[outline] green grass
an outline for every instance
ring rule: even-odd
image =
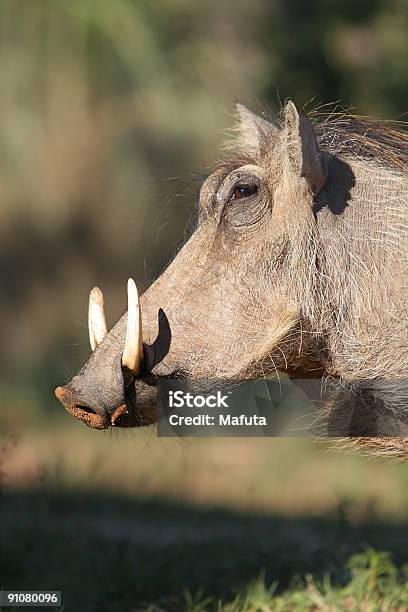
[[[375,611],[406,610],[408,606],[408,583],[402,577],[393,563],[389,553],[368,549],[351,557],[344,568],[350,576],[344,586],[333,584],[329,573],[319,582],[309,575],[304,579],[297,579],[297,585],[279,594],[279,582],[267,583],[263,574],[245,588],[229,603],[220,601],[216,602],[209,597],[204,597],[204,591],[199,591],[193,596],[187,592],[185,597],[186,609],[190,612],[199,612],[210,609],[240,612],[254,611],[265,612],[269,610],[283,611],[296,610],[300,611],[323,610],[360,610]]]

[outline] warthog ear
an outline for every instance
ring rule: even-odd
[[[289,101],[286,105],[284,112],[284,135],[289,161],[294,172],[298,175],[306,178],[314,193],[317,194],[322,187],[327,177],[327,169],[325,160],[319,149],[315,133],[313,128],[305,118],[299,114],[293,102]]]
[[[237,102],[236,107],[237,124],[234,129],[235,135],[233,142],[227,143],[227,148],[241,151],[243,153],[258,158],[262,156],[269,148],[273,147],[280,134],[280,128],[271,122],[258,116],[241,104]]]

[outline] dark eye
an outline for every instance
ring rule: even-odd
[[[234,186],[230,199],[233,200],[245,198],[252,196],[256,194],[258,190],[258,185],[254,184],[244,184],[239,183]]]

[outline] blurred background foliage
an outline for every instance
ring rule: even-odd
[[[6,442],[0,449],[0,484],[13,488],[40,483],[49,472],[64,490],[97,488],[134,495],[162,495],[197,503],[274,512],[286,517],[298,514],[316,515],[352,504],[347,520],[369,520],[373,512],[406,521],[407,467],[382,465],[357,456],[325,455],[309,441],[281,440],[156,440],[154,430],[102,433],[89,430],[66,414],[54,398],[53,389],[71,376],[89,355],[86,318],[89,289],[96,284],[104,289],[111,324],[126,310],[126,279],[132,274],[143,291],[179,247],[194,218],[196,194],[202,179],[218,155],[217,150],[233,120],[233,103],[238,100],[259,111],[277,111],[284,98],[291,96],[301,108],[309,109],[335,102],[358,113],[396,119],[404,118],[408,93],[408,3],[404,0],[267,0],[223,2],[175,0],[36,0],[2,0],[0,7],[0,431]],[[21,560],[38,524],[35,514],[25,517],[21,546],[6,568],[20,577]],[[12,533],[15,516],[13,503],[5,524]],[[287,574],[291,567],[292,552],[284,561]],[[29,584],[40,584],[28,573]]]
[[[33,403],[55,412],[52,386],[69,376],[87,355],[86,310],[88,289],[96,283],[104,288],[112,322],[124,311],[126,280],[131,273],[143,288],[154,278],[182,240],[185,228],[194,211],[194,199],[201,179],[215,158],[225,129],[232,125],[233,102],[239,100],[258,110],[279,108],[279,101],[291,95],[302,108],[336,101],[361,113],[396,119],[404,115],[408,89],[407,52],[408,4],[403,0],[286,0],[189,3],[185,0],[132,1],[128,0],[45,0],[29,3],[22,0],[3,0],[0,7],[0,99],[2,116],[0,147],[0,245],[1,389],[7,411],[17,412],[26,405],[31,415]]]

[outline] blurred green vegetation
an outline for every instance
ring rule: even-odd
[[[52,390],[70,377],[89,355],[86,319],[89,289],[96,284],[104,289],[111,324],[125,311],[127,277],[133,276],[144,290],[180,245],[194,221],[196,195],[202,179],[218,155],[217,150],[233,120],[233,106],[236,99],[259,111],[275,111],[288,95],[307,110],[329,102],[383,118],[404,118],[408,94],[408,3],[404,0],[266,0],[192,3],[185,0],[69,0],[2,0],[0,7],[0,322],[0,431],[8,441],[0,452],[2,548],[2,586],[66,589],[75,609],[125,609],[141,597],[154,603],[167,596],[180,610],[183,588],[188,590],[184,607],[198,610],[207,596],[233,601],[235,585],[239,593],[236,606],[258,609],[293,607],[291,577],[313,572],[313,582],[301,587],[296,601],[306,609],[310,598],[335,605],[347,596],[346,557],[367,544],[393,550],[400,568],[406,561],[407,466],[379,464],[360,457],[326,455],[309,440],[197,440],[180,443],[156,439],[154,430],[100,434],[77,423],[58,406]],[[372,591],[366,609],[387,609],[383,601],[406,602],[406,591],[387,564],[385,591]],[[346,537],[331,513],[346,507],[352,526]],[[327,570],[340,579],[332,599],[327,585],[318,582]],[[216,534],[206,547],[195,543],[195,520],[207,534]],[[235,510],[270,513],[270,525],[261,518],[236,518]],[[192,539],[187,548],[181,532],[190,516]],[[205,504],[223,506],[227,515],[206,514]],[[128,545],[132,528],[128,511],[141,525]],[[267,586],[276,580],[287,591],[276,594]],[[49,483],[50,470],[57,477],[59,489]],[[147,542],[141,535],[146,524],[146,534],[159,533]],[[314,521],[315,516],[329,513],[331,518]],[[266,579],[255,582],[262,568]],[[88,588],[80,593],[86,575]]]

